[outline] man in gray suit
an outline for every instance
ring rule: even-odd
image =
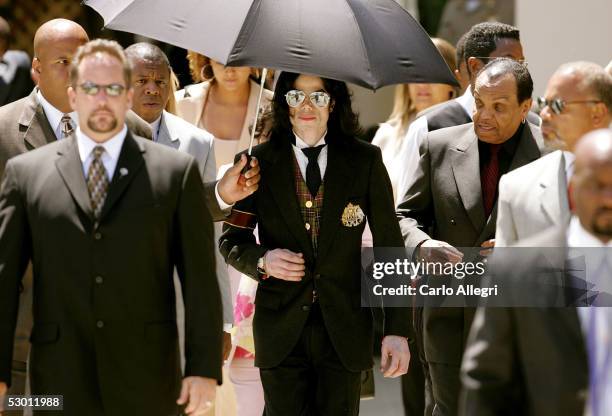
[[[496,246],[510,246],[522,239],[529,237],[555,225],[560,226],[566,225],[570,217],[570,206],[567,198],[569,179],[573,170],[574,160],[574,148],[578,139],[588,132],[597,129],[608,127],[612,119],[612,79],[601,66],[588,62],[573,62],[562,65],[553,75],[549,81],[544,97],[538,99],[542,107],[542,133],[548,147],[557,150],[542,158],[505,175],[500,180],[499,202],[496,235]]]
[[[496,213],[497,183],[502,174],[539,158],[543,145],[538,127],[525,121],[531,105],[532,81],[527,68],[514,60],[502,58],[491,62],[484,67],[476,78],[474,92],[475,102],[474,123],[447,128],[428,133],[420,148],[420,160],[415,178],[397,209],[406,246],[415,258],[454,263],[461,261],[464,254],[455,247],[491,247],[493,243]],[[435,415],[454,415],[457,411],[457,401],[460,387],[459,372],[464,343],[471,324],[473,309],[427,307],[423,311],[422,333],[424,346],[425,374],[429,373],[427,388],[433,399],[433,409],[425,409]],[[414,322],[418,332],[422,323]]]
[[[26,52],[17,50],[8,50],[11,38],[11,30],[7,21],[0,16],[0,106],[7,104],[28,95],[34,86],[30,73],[30,58]]]
[[[149,43],[142,42],[130,46],[125,51],[134,71],[133,83],[134,93],[133,111],[150,124],[154,141],[190,154],[197,160],[204,183],[216,183],[215,191],[217,203],[222,210],[228,210],[234,202],[247,196],[250,193],[237,193],[232,187],[237,181],[246,162],[246,157],[227,171],[217,183],[213,136],[209,133],[164,110],[171,93],[171,68],[168,58],[160,48]],[[222,293],[224,324],[224,359],[228,355],[231,348],[231,338],[229,332],[233,322],[233,311],[227,266],[216,245],[217,278]],[[251,161],[251,169],[246,173],[248,192],[255,191],[259,178],[259,167],[257,161],[254,157]]]
[[[71,135],[77,124],[77,115],[70,107],[67,91],[69,80],[68,68],[72,57],[78,47],[88,41],[88,36],[82,27],[76,23],[65,19],[53,19],[41,25],[34,37],[34,58],[32,62],[32,71],[36,76],[38,84],[28,96],[0,108],[0,175],[2,175],[8,159],[18,155]],[[25,390],[26,367],[32,318],[31,307],[31,272],[29,268],[23,280],[19,308],[19,315],[14,350],[12,394],[23,394]],[[135,114],[129,111],[126,120],[129,130],[140,136],[151,138],[150,127]]]
[[[469,338],[462,366],[463,391],[461,396],[460,415],[467,416],[519,415],[556,416],[609,415],[612,408],[612,360],[604,358],[610,351],[612,307],[583,307],[582,299],[565,298],[562,303],[569,307],[519,307],[524,298],[526,287],[536,284],[542,299],[551,287],[547,278],[563,279],[567,284],[578,276],[584,276],[590,282],[611,285],[612,266],[608,260],[612,244],[612,130],[602,129],[588,133],[575,147],[575,170],[571,180],[571,191],[575,205],[575,215],[568,224],[554,226],[520,241],[511,249],[494,253],[491,264],[496,276],[512,283],[511,295],[505,298],[507,307],[483,307],[478,309]],[[580,256],[585,268],[577,268]],[[602,304],[610,306],[609,299]],[[595,321],[603,324],[589,325]],[[599,302],[600,294],[593,302]]]

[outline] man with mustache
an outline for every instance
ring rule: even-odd
[[[76,114],[70,107],[67,91],[69,80],[68,68],[72,57],[78,47],[88,41],[88,35],[82,27],[73,21],[62,19],[53,19],[41,25],[35,33],[33,45],[32,75],[36,80],[37,85],[30,95],[0,108],[0,177],[9,158],[61,139],[72,134],[76,126]],[[31,272],[29,268],[24,279],[21,294],[13,366],[13,383],[10,394],[23,394],[25,390],[26,366],[29,348],[29,337],[32,324],[31,301]],[[126,120],[129,129],[138,135],[151,138],[150,127],[130,110]]]
[[[462,366],[463,390],[459,413],[464,416],[516,415],[558,416],[609,415],[612,408],[612,350],[609,345],[612,334],[612,303],[608,294],[612,283],[612,144],[612,132],[609,128],[591,131],[573,146],[575,158],[570,194],[574,203],[573,216],[568,224],[555,224],[541,232],[521,240],[514,247],[523,247],[494,254],[491,266],[497,276],[512,284],[506,305],[515,307],[484,307],[477,310]],[[527,307],[523,302],[526,288],[535,286],[541,299],[552,287],[561,288],[565,294],[562,305],[539,305],[548,307]],[[600,294],[589,290],[583,298],[567,298],[568,289],[576,286],[576,276],[584,276]],[[551,277],[566,285],[549,285]],[[579,269],[578,259],[584,263]]]
[[[570,217],[570,207],[568,199],[568,186],[574,164],[574,148],[579,138],[593,130],[608,127],[612,119],[612,79],[601,66],[588,62],[573,62],[562,65],[549,80],[544,97],[538,99],[541,106],[542,132],[547,146],[555,151],[536,161],[509,173],[501,178],[499,186],[499,202],[496,235],[496,246],[510,246],[520,240],[536,234],[553,225],[566,225]]]
[[[506,57],[489,62],[476,77],[474,85],[475,110],[472,123],[442,129],[428,133],[420,148],[420,161],[414,180],[397,211],[406,246],[416,259],[457,263],[463,259],[463,253],[457,247],[490,247],[495,234],[497,184],[502,174],[539,158],[543,145],[538,127],[525,121],[531,106],[532,80],[528,69],[522,64]],[[464,342],[470,327],[474,311],[470,308],[441,308],[427,307],[423,309],[422,326],[426,377],[428,372],[434,409],[426,409],[427,414],[444,415],[456,415],[460,385],[459,372]]]
[[[196,161],[192,157],[131,134],[124,121],[132,100],[131,67],[121,47],[114,41],[94,40],[80,47],[70,65],[69,106],[78,113],[79,124],[72,136],[11,159],[6,165],[0,199],[0,396],[11,382],[11,358],[20,281],[30,259],[33,265],[33,299],[34,325],[31,336],[30,383],[33,394],[63,394],[63,415],[99,415],[137,413],[155,415],[177,414],[182,404],[189,415],[202,415],[212,405],[215,389],[221,378],[221,302],[215,271],[212,223]],[[173,272],[177,268],[185,306],[185,377],[181,380]]]

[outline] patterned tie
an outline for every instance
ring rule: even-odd
[[[481,170],[481,183],[484,209],[486,218],[489,217],[493,209],[499,178],[499,161],[498,156],[501,145],[499,144],[489,144],[489,158],[488,162],[484,164]]]
[[[308,159],[308,162],[306,170],[306,183],[309,190],[312,196],[316,197],[321,183],[322,181],[320,167],[318,163],[318,157],[321,151],[325,145],[320,145],[315,147],[310,147],[301,149]]]
[[[95,219],[99,219],[100,215],[107,193],[109,182],[105,168],[102,162],[101,157],[105,150],[103,146],[97,146],[92,150],[93,159],[89,167],[87,178],[87,185],[91,202],[92,209]]]
[[[64,114],[61,119],[61,124],[60,122],[61,127],[62,139],[65,139],[69,137],[73,133],[74,129],[73,129],[71,117],[67,114]]]

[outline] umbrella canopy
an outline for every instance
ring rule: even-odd
[[[178,1],[160,0],[85,0],[85,4],[97,11],[104,19],[105,27],[142,35],[201,53],[221,63],[232,66],[264,67],[300,73],[307,73],[349,82],[372,89],[386,85],[411,82],[418,83],[443,83],[457,85],[455,78],[425,31],[410,15],[393,0],[182,0]]]

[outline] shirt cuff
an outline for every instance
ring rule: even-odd
[[[230,209],[233,205],[234,204],[230,205],[224,202],[218,191],[219,181],[215,184],[215,195],[219,206],[221,211],[225,211]]]
[[[224,323],[223,326],[223,331],[229,333],[231,330],[233,326],[233,324],[229,323]]]

